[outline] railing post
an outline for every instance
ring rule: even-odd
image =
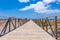
[[[40,18],[40,27],[44,26],[43,25],[42,21],[41,20]]]
[[[16,17],[15,20],[15,25],[14,29],[16,29]]]
[[[20,25],[20,19],[18,19],[18,28]]]
[[[10,33],[11,22],[11,18],[9,18],[9,31]]]
[[[46,31],[48,31],[48,26],[46,18],[45,21],[46,25],[45,23],[46,26]]]
[[[41,20],[42,24],[42,28],[44,29],[44,28],[43,17]]]
[[[56,40],[57,40],[57,16],[55,16],[55,34]]]

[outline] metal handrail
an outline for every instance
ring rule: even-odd
[[[2,30],[0,35],[0,37],[12,31],[12,30],[16,29],[18,27],[26,23],[26,22],[28,22],[29,20],[26,19],[21,19],[21,22],[20,22],[20,19],[17,18],[9,18],[6,23],[3,29]],[[14,29],[11,30],[11,27],[14,27]],[[9,31],[6,33],[8,27]],[[21,22],[23,23],[21,24]],[[20,23],[21,25],[19,25]],[[13,22],[15,22],[13,23]],[[13,20],[14,20],[14,21]],[[24,20],[25,20],[25,21]]]

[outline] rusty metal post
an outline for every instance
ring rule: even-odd
[[[19,23],[21,27],[21,19],[19,20],[20,22]]]
[[[42,24],[42,28],[44,29],[44,28],[43,17],[41,20]]]
[[[55,35],[51,25],[48,18],[46,16],[47,24],[51,30],[52,34],[51,34],[54,38]]]
[[[45,21],[46,25],[45,23],[46,26],[46,31],[48,31],[48,26],[46,18]]]
[[[20,19],[20,27],[22,24],[22,19]]]
[[[20,25],[20,19],[18,19],[18,28]]]
[[[6,23],[4,27],[1,32],[2,35],[4,35],[7,29],[7,27],[9,23],[10,18],[9,18]],[[10,27],[9,30],[10,32]]]
[[[57,40],[57,16],[55,16],[55,34],[56,40]]]
[[[16,29],[16,17],[15,20],[15,25],[14,29]]]
[[[41,28],[43,24],[40,18],[40,26]]]
[[[9,31],[10,33],[11,22],[11,18],[9,18]]]

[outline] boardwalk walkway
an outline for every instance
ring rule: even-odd
[[[25,24],[22,26],[21,26],[13,31],[1,37],[0,36],[0,40],[54,40],[56,39],[51,36],[41,28],[31,20]]]

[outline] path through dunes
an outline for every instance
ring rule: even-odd
[[[56,39],[51,36],[41,28],[31,20],[25,24],[22,26],[21,26],[13,31],[1,37],[0,36],[0,40],[54,40]]]

